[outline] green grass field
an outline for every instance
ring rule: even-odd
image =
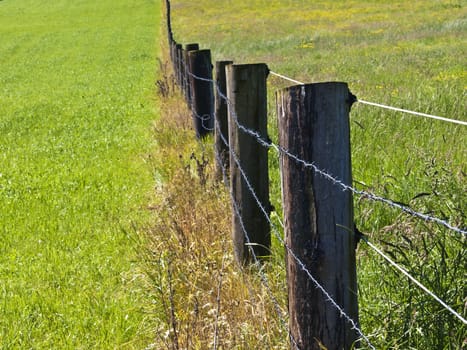
[[[149,201],[154,182],[150,169],[144,161],[152,150],[151,123],[157,116],[154,94],[160,11],[158,1],[66,1],[0,0],[0,344],[0,349],[66,349],[143,348],[151,341],[153,334],[151,322],[143,311],[151,303],[141,280],[141,264],[135,250],[140,246],[137,234],[150,218],[144,209]]]
[[[237,63],[265,62],[272,70],[305,82],[336,80],[348,82],[351,91],[361,99],[466,121],[466,62],[467,4],[463,1],[324,1],[193,1],[173,0],[172,5],[172,25],[176,41],[184,44],[198,42],[202,48],[211,48],[214,60],[230,59]],[[356,103],[351,112],[353,179],[356,187],[408,205],[416,210],[445,220],[458,227],[466,227],[467,192],[466,161],[467,128],[463,126],[391,112]],[[365,245],[361,244],[358,249],[360,319],[363,331],[378,349],[460,349],[465,347],[467,332],[465,325],[416,288]],[[377,245],[456,310],[465,317],[466,248],[465,238],[438,225],[413,218],[386,206],[361,198],[355,198],[355,220],[358,227]],[[232,348],[255,344],[281,349],[287,348],[287,336],[264,325],[264,310],[259,306],[241,322],[226,315],[229,340],[224,340],[227,348]],[[267,271],[277,297],[285,308],[284,295],[283,248],[275,241],[277,257]],[[277,141],[274,91],[291,83],[270,76],[269,83],[270,134]],[[276,155],[271,151],[271,194],[274,207],[280,210],[280,181]],[[180,294],[188,300],[196,293],[180,268]],[[178,320],[191,326],[189,313],[185,311],[192,304],[179,300]],[[265,296],[248,286],[251,299],[244,302],[254,304]],[[231,297],[241,301],[243,295],[225,291]],[[272,311],[267,320],[278,320]]]

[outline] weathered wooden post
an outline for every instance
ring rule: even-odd
[[[174,74],[175,77],[176,73],[176,41],[173,40],[170,45],[170,56],[173,70]]]
[[[177,83],[181,88],[182,78],[182,71],[183,65],[182,60],[183,54],[182,52],[183,48],[182,44],[176,44],[175,49],[176,70],[176,79]]]
[[[228,144],[229,140],[228,127],[228,108],[226,98],[227,95],[225,67],[230,64],[233,64],[233,61],[216,61],[216,83],[217,87],[215,97],[215,122],[216,126],[214,131],[215,139],[216,165],[216,178],[221,179],[223,173],[228,174],[229,172],[229,148]]]
[[[171,24],[171,5],[169,0],[166,0],[166,14],[167,30],[167,34],[168,42],[169,46],[170,46],[173,40],[173,34]]]
[[[190,75],[191,71],[189,65],[189,58],[188,54],[190,51],[194,51],[199,50],[199,44],[197,43],[190,43],[192,44],[187,44],[185,45],[184,56],[185,67],[184,74],[184,83],[183,90],[186,102],[187,102],[188,106],[191,106],[191,98],[190,81],[191,77]]]
[[[229,144],[230,150],[230,183],[233,196],[233,235],[235,254],[237,261],[242,264],[251,262],[253,257],[247,245],[250,244],[255,255],[259,258],[269,256],[271,242],[269,221],[260,208],[249,187],[241,173],[243,171],[256,195],[258,200],[265,209],[267,215],[270,215],[268,164],[268,149],[259,143],[257,137],[239,128],[239,124],[257,133],[263,140],[267,140],[267,100],[266,79],[269,71],[265,64],[252,64],[250,65],[226,65],[227,87],[227,96],[229,100],[228,111]]]
[[[281,153],[282,193],[286,244],[296,257],[287,252],[287,268],[289,299],[290,333],[300,349],[341,349],[350,349],[357,339],[354,329],[297,263],[296,258],[301,260],[312,275],[353,321],[358,322],[358,311],[355,254],[356,241],[354,231],[352,192],[342,190],[342,186],[323,176],[309,166],[305,166],[285,153],[284,149],[336,178],[344,184],[351,185],[349,112],[353,97],[345,83],[319,83],[289,87],[276,93]]]
[[[198,50],[196,51],[189,51],[188,56],[189,66],[191,71],[190,80],[191,85],[190,89],[192,96],[192,110],[194,125],[197,137],[200,138],[205,136],[212,132],[214,128],[214,120],[213,116],[214,112],[214,98],[212,74],[212,67],[210,50]]]

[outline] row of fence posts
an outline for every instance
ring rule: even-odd
[[[351,185],[349,110],[355,98],[350,92],[346,83],[330,82],[292,86],[276,92],[285,239],[288,292],[289,324],[292,348],[307,349],[351,349],[358,343],[356,330],[329,299],[332,298],[358,325],[358,309],[355,252],[357,241],[354,231],[352,192],[345,191],[320,173],[310,168],[311,164],[340,180],[343,184]],[[170,53],[176,79],[191,110],[196,136],[201,139],[214,131],[219,173],[223,169],[228,169],[231,193],[234,202],[232,214],[232,232],[236,260],[242,264],[253,262],[250,247],[256,256],[266,260],[271,254],[271,238],[268,163],[267,102],[267,78],[269,70],[266,64],[235,64],[231,61],[217,61],[214,81],[210,50],[200,50],[198,44],[181,45],[174,41],[170,21],[170,2],[167,0],[167,23]],[[316,282],[324,288],[328,295],[318,288]]]

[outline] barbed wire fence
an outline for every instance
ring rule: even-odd
[[[242,178],[249,192],[272,229],[273,234],[304,273],[318,291],[324,295],[326,302],[332,306],[358,336],[358,341],[363,341],[370,349],[375,349],[369,338],[364,334],[359,325],[334,299],[332,295],[317,280],[307,266],[287,244],[280,234],[285,230],[284,224],[280,221],[280,230],[270,218],[267,207],[270,203],[264,203],[258,198],[247,174],[236,154],[231,148],[228,137],[224,136],[213,108],[211,113],[199,114],[193,104],[194,92],[193,81],[200,81],[210,84],[218,97],[229,107],[229,119],[235,127],[254,138],[257,143],[267,149],[272,149],[280,156],[286,157],[338,187],[343,191],[375,202],[379,202],[396,209],[412,217],[440,225],[453,232],[459,234],[464,238],[467,234],[467,228],[458,227],[445,220],[419,212],[407,206],[369,192],[360,190],[344,182],[337,177],[322,169],[313,162],[303,159],[289,150],[267,138],[256,130],[249,128],[241,123],[232,106],[233,102],[228,97],[226,93],[211,76],[201,76],[193,73],[193,68],[186,59],[187,52],[183,52],[181,45],[176,43],[173,37],[170,18],[170,1],[166,0],[167,10],[167,24],[169,44],[171,52],[171,57],[178,83],[182,89],[192,112],[194,121],[203,129],[202,133],[197,132],[198,137],[204,133],[215,132],[219,135],[224,147],[228,150],[231,159],[239,169]],[[250,234],[242,221],[241,209],[236,201],[230,187],[229,191],[234,214],[239,219],[248,250],[251,255],[260,275],[260,279],[276,309],[277,315],[284,327],[286,327],[286,319],[283,315],[282,311],[269,286],[267,276],[261,271],[261,259],[257,257],[253,248],[254,243],[250,238]],[[398,271],[410,279],[413,283],[436,301],[465,325],[467,320],[398,264],[387,256],[374,244],[369,241],[368,237],[362,236],[362,240],[374,251]],[[352,102],[357,102],[371,106],[438,120],[463,125],[467,123],[462,121],[403,109],[358,99]],[[216,162],[221,165],[224,180],[229,177],[229,170],[225,167],[219,153],[215,151]],[[298,85],[307,85],[302,82],[278,73],[269,70],[269,73]],[[300,349],[301,339],[296,339],[288,329],[291,346],[295,349]]]

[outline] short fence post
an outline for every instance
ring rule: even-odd
[[[217,87],[215,97],[216,95],[215,104],[215,124],[216,126],[214,131],[215,137],[216,166],[216,178],[221,179],[223,173],[228,174],[229,172],[229,148],[228,144],[229,140],[228,127],[228,108],[226,98],[227,93],[226,90],[226,76],[225,67],[228,65],[233,63],[233,61],[216,61],[216,83]]]
[[[270,213],[268,166],[268,149],[259,143],[257,137],[239,128],[239,124],[257,133],[261,139],[267,140],[267,106],[266,79],[269,71],[265,64],[252,64],[248,65],[230,65],[226,66],[227,84],[227,96],[229,100],[228,110],[229,116],[228,120],[230,157],[230,183],[233,196],[233,236],[235,255],[239,263],[244,264],[254,261],[248,246],[249,244],[257,257],[262,258],[270,255],[270,246],[271,242],[269,221],[267,217]],[[242,171],[247,178],[251,187],[255,192],[258,200],[265,209],[266,214],[261,210],[248,185],[242,175]]]
[[[194,125],[197,137],[200,138],[205,136],[213,131],[214,125],[214,120],[213,116],[214,110],[214,98],[212,74],[212,67],[210,50],[197,50],[195,51],[189,51],[188,56],[189,66],[191,71],[190,80],[191,85],[190,90],[192,94],[192,109]]]
[[[356,241],[354,231],[352,193],[315,170],[319,169],[331,175],[346,185],[351,185],[349,113],[352,97],[346,83],[319,83],[291,87],[278,91],[276,95],[281,153],[282,193],[287,254],[287,272],[289,295],[290,332],[294,342],[302,349],[351,349],[358,337],[354,329],[297,263],[296,258],[300,259],[315,279],[352,320],[358,323],[358,311],[355,254]],[[286,154],[284,150],[318,167],[312,169]],[[289,249],[294,253],[295,257],[290,254]]]
[[[184,84],[183,89],[186,101],[189,107],[190,105],[191,107],[191,100],[190,79],[191,78],[190,73],[191,73],[189,65],[189,58],[188,54],[190,51],[194,51],[199,50],[199,44],[197,43],[194,43],[190,44],[186,44],[185,46],[185,50],[183,51],[185,67],[184,72]]]

